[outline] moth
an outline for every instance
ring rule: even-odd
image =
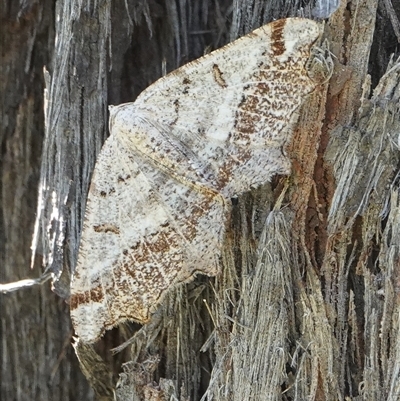
[[[147,323],[171,287],[192,280],[197,273],[213,276],[219,272],[219,260],[232,198],[269,181],[273,175],[290,173],[290,162],[284,153],[284,146],[290,140],[298,115],[298,109],[318,84],[307,69],[313,49],[321,34],[320,24],[307,19],[291,18],[273,22],[260,28],[228,45],[182,67],[155,82],[140,94],[136,101],[110,108],[110,135],[103,147],[96,163],[89,191],[77,265],[72,281],[70,305],[73,324],[76,332],[83,342],[95,342],[107,330],[126,320]]]

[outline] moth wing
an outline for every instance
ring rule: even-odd
[[[190,280],[196,272],[215,275],[217,271],[217,261],[224,232],[226,209],[223,198],[215,192],[204,188],[200,185],[186,184],[160,170],[127,147],[118,135],[112,135],[107,139],[97,161],[90,188],[77,266],[71,285],[70,305],[72,318],[76,332],[84,342],[94,342],[108,329],[127,319],[143,323],[147,321],[160,302],[166,291],[174,284]]]
[[[307,66],[311,53],[311,49],[321,33],[319,24],[311,20],[294,18],[274,22],[262,27],[230,44],[180,68],[157,81],[140,94],[135,102],[115,107],[111,112],[112,125],[128,137],[137,151],[152,157],[155,163],[163,165],[162,152],[154,152],[154,145],[149,138],[129,135],[133,118],[141,118],[167,136],[166,140],[174,141],[176,152],[189,157],[195,169],[204,173],[204,179],[226,197],[232,197],[268,181],[275,174],[289,173],[290,163],[282,153],[282,147],[290,137],[297,116],[296,112],[306,98],[316,87],[316,83],[308,75]],[[184,176],[188,173],[186,165],[175,165],[176,174]]]

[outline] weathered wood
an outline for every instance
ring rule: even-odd
[[[1,1],[1,14],[0,38],[1,42],[0,83],[1,102],[0,133],[1,148],[0,165],[0,282],[5,284],[29,278],[34,279],[41,276],[40,261],[37,257],[34,268],[30,270],[31,252],[30,248],[32,239],[36,209],[41,156],[44,132],[43,99],[43,66],[50,66],[53,52],[55,9],[52,1],[18,3]],[[93,393],[81,372],[70,345],[71,331],[67,305],[52,292],[48,283],[40,287],[33,287],[7,294],[0,294],[0,382],[0,400],[49,400],[90,399]]]

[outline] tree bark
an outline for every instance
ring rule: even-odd
[[[216,278],[198,277],[194,282],[174,289],[147,325],[126,324],[107,334],[94,348],[75,341],[75,349],[83,372],[100,400],[141,400],[395,400],[400,399],[400,284],[399,120],[400,62],[391,56],[400,9],[374,0],[363,0],[355,3],[343,1],[324,26],[335,66],[331,80],[307,100],[288,151],[293,164],[291,177],[275,177],[272,182],[239,198],[234,205],[221,263],[221,273]],[[47,285],[1,296],[2,379],[1,396],[5,399],[31,399],[90,400],[94,397],[79,371],[70,344],[72,336],[67,307],[70,275],[75,265],[88,187],[94,163],[107,134],[107,106],[133,100],[141,91],[161,75],[276,18],[299,15],[299,3],[242,1],[102,1],[95,3],[70,0],[58,0],[56,4],[31,2],[25,9],[7,9],[7,18],[2,25],[2,109],[1,208],[1,283],[27,277],[31,236],[35,232],[34,246],[43,254],[45,268],[54,274],[54,296]],[[44,82],[41,72],[44,66],[48,69],[46,116],[42,115]],[[129,338],[129,346],[113,358],[109,349]],[[33,208],[40,187],[35,229]],[[302,15],[310,18],[312,5],[303,9]]]
[[[0,283],[8,283],[27,278],[38,278],[41,274],[40,261],[37,257],[34,269],[30,270],[32,237],[35,219],[43,139],[44,135],[43,67],[51,68],[53,54],[55,13],[54,2],[47,1],[1,2],[1,18],[0,35],[1,45],[0,80],[1,104],[0,211]],[[1,323],[0,328],[0,347],[1,351],[0,368],[0,400],[51,400],[90,399],[93,394],[80,370],[73,351],[70,345],[72,333],[67,304],[55,295],[48,284],[40,287],[33,287],[13,293],[0,294]]]

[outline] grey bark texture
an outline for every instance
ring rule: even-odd
[[[48,284],[0,295],[1,400],[182,400],[400,400],[400,251],[399,142],[400,61],[393,54],[398,48],[400,6],[391,0],[340,1],[339,8],[324,24],[335,66],[331,80],[307,100],[288,151],[292,162],[292,173],[239,198],[234,204],[219,275],[215,278],[197,277],[194,282],[174,289],[148,325],[126,324],[106,334],[96,346],[87,346],[74,339],[68,313],[69,279],[75,266],[87,192],[95,161],[107,134],[107,105],[131,101],[161,75],[274,19],[290,16],[321,16],[339,2],[319,1],[301,8],[300,2],[243,0],[96,1],[77,0],[2,2],[1,51],[1,154],[0,283],[41,276],[41,254],[46,271],[54,274],[53,294]],[[29,273],[33,232],[34,269]],[[127,340],[115,356],[109,350]]]

